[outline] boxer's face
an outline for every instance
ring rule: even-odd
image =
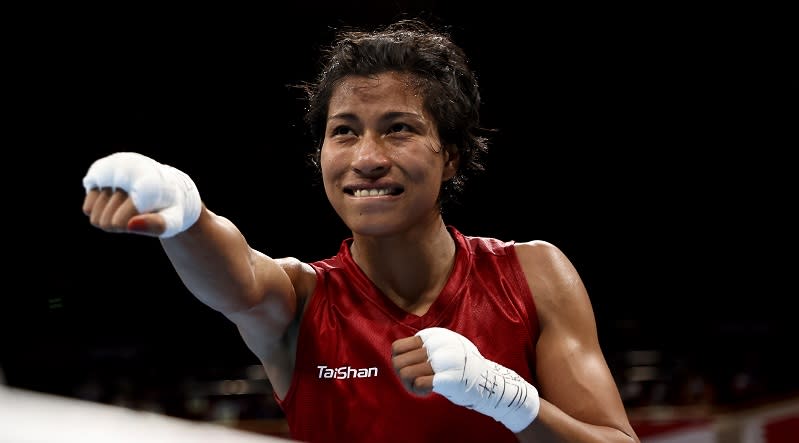
[[[320,157],[323,180],[327,196],[337,213],[354,233],[365,235],[389,235],[406,230],[417,224],[437,220],[440,215],[437,201],[442,183],[452,177],[456,171],[456,163],[447,150],[442,149],[435,123],[423,107],[423,98],[412,84],[407,74],[385,73],[372,77],[345,77],[335,88],[330,101],[327,123]]]

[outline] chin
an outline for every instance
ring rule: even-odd
[[[365,219],[357,222],[347,224],[351,231],[355,234],[362,236],[373,236],[375,237],[388,236],[396,234],[402,230],[401,226],[395,222],[385,221],[373,221],[365,222]]]

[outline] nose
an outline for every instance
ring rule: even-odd
[[[388,147],[377,137],[364,136],[360,140],[356,149],[352,164],[353,171],[360,175],[368,177],[372,177],[385,175],[391,167],[391,159],[388,153]]]

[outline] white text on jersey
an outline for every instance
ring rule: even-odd
[[[376,377],[378,373],[378,367],[364,368],[359,369],[348,366],[344,366],[336,368],[328,368],[330,367],[320,365],[318,366],[319,372],[318,378],[323,379],[337,379],[360,378]]]

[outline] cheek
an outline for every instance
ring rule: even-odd
[[[319,164],[323,177],[330,175],[330,171],[333,167],[333,160],[329,154],[329,150],[323,148],[320,153],[319,160]]]
[[[348,169],[348,164],[344,155],[331,155],[330,150],[322,148],[319,158],[319,165],[321,172],[323,182],[326,188],[333,185],[337,177],[338,177]]]

